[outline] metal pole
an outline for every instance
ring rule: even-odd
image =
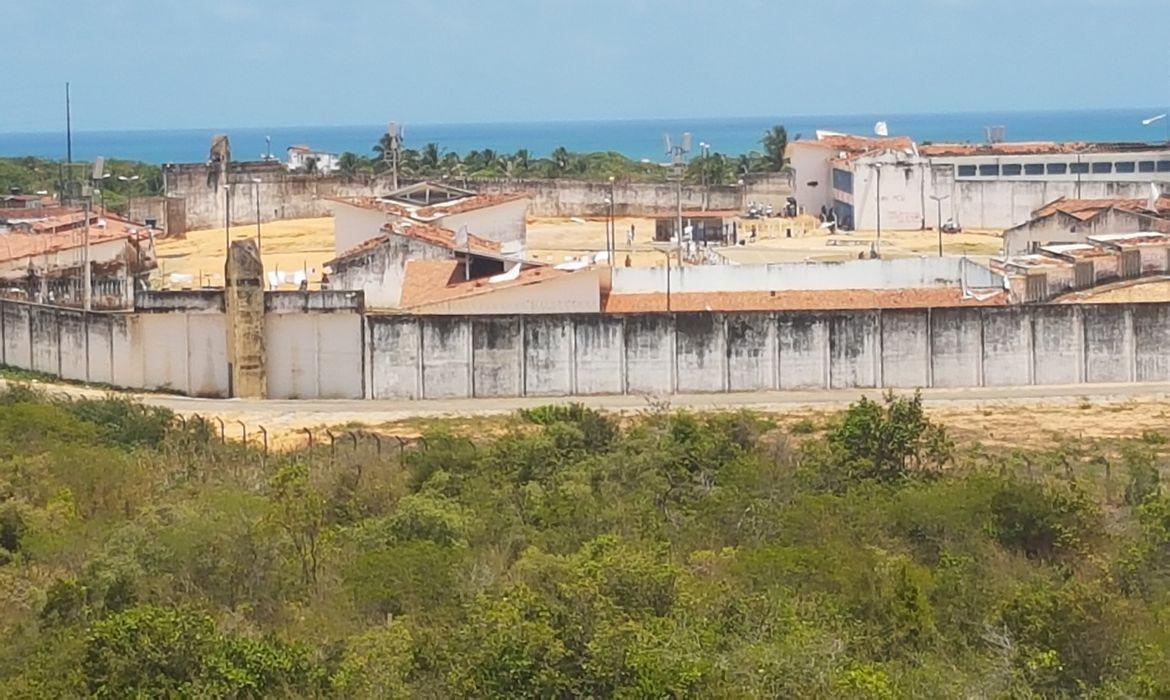
[[[616,248],[616,238],[615,205],[614,196],[615,192],[614,185],[614,176],[609,177],[610,186],[609,217],[609,234],[607,238],[607,256],[610,266],[613,267],[613,258]]]
[[[230,184],[225,183],[224,187],[225,195],[224,199],[225,203],[225,259],[229,253],[230,249]]]
[[[67,127],[67,164],[72,165],[72,147],[71,124],[71,111],[70,88],[70,83],[66,81],[65,86],[66,107]]]
[[[667,311],[671,312],[671,281],[670,252],[669,249],[666,253],[666,301]]]
[[[876,246],[877,256],[881,258],[881,209],[880,205],[881,167],[880,162],[876,167],[876,224],[877,228],[876,235]]]
[[[256,214],[257,242],[258,253],[262,253],[261,230],[260,211],[259,184],[258,179],[254,179]]]
[[[681,255],[682,245],[683,225],[681,199],[682,173],[681,168],[678,173],[676,196],[677,220],[677,247],[678,263],[681,268],[682,262]]]
[[[91,200],[86,198],[84,208],[85,223],[84,230],[83,261],[83,268],[82,272],[83,280],[82,292],[83,294],[83,309],[87,312],[91,310],[91,297],[92,291],[91,287],[90,256],[90,224]]]
[[[939,257],[943,257],[943,241],[941,223],[941,198],[936,198],[937,208],[937,222],[938,244],[938,253]]]

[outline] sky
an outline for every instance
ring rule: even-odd
[[[60,129],[64,81],[71,81],[76,130],[263,127],[404,123],[459,123],[792,115],[900,114],[974,111],[1159,107],[1170,103],[1170,64],[1164,49],[1170,0],[61,0],[0,0],[4,39],[4,97],[0,102],[0,133]]]

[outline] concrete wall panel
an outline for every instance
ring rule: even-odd
[[[1130,332],[1128,308],[1118,305],[1090,305],[1082,307],[1085,344],[1085,381],[1092,383],[1131,382],[1131,367],[1133,356],[1133,344]]]
[[[315,319],[315,331],[319,350],[318,383],[319,388],[318,397],[328,399],[363,398],[363,370],[362,319],[359,313],[326,313],[309,315]]]
[[[1031,315],[1026,309],[1014,308],[988,308],[982,310],[983,322],[984,385],[989,386],[1025,386],[1031,383],[1032,362]]]
[[[1038,306],[1030,308],[1033,318],[1034,374],[1036,384],[1070,384],[1082,381],[1083,361],[1083,338],[1078,308],[1071,306]]]
[[[1159,382],[1170,381],[1170,305],[1154,304],[1135,304],[1129,307],[1133,319],[1136,381],[1143,382]]]
[[[703,314],[681,314],[676,317],[677,375],[677,392],[718,392],[726,390],[726,376],[727,354],[723,332],[724,318],[722,314],[707,313]]]
[[[146,368],[144,348],[142,341],[143,335],[142,328],[144,315],[111,315],[112,372],[113,376],[112,382],[115,386],[141,388],[147,387],[145,376]]]
[[[962,387],[979,386],[981,382],[983,350],[981,344],[981,319],[978,309],[932,309],[930,313],[931,331],[932,385],[938,387]]]
[[[930,386],[930,362],[929,353],[931,341],[929,333],[928,312],[922,309],[906,310],[889,310],[881,312],[882,385],[886,387],[915,388]]]
[[[264,321],[267,383],[267,396],[274,399],[297,399],[314,398],[319,395],[319,379],[318,375],[319,357],[316,326],[313,316],[298,314],[266,314]]]
[[[114,322],[113,316],[109,314],[90,314],[88,324],[88,357],[89,381],[98,383],[109,384],[114,384],[112,334]]]
[[[470,322],[468,318],[452,317],[428,317],[423,320],[423,398],[463,398],[472,396],[472,389],[470,372],[471,354],[470,342],[471,338]]]
[[[830,387],[835,388],[872,387],[877,385],[876,369],[878,333],[876,312],[856,312],[845,314],[836,314],[829,317],[830,369]]]
[[[572,346],[573,326],[568,318],[556,316],[531,316],[523,318],[524,330],[524,394],[531,396],[564,396],[572,393],[573,366]]]
[[[781,389],[792,390],[829,388],[829,322],[827,317],[809,313],[780,314],[777,318],[777,337],[779,348],[779,384]]]
[[[728,371],[728,391],[756,391],[776,388],[778,377],[778,356],[775,331],[775,317],[769,313],[748,314],[728,314],[726,323],[727,335],[726,340]]]
[[[29,319],[31,306],[4,302],[2,306],[4,362],[8,366],[26,369],[32,369],[30,326]]]
[[[225,314],[189,314],[187,326],[187,351],[188,393],[193,396],[206,397],[225,397],[229,395],[229,385],[226,318]],[[153,347],[153,340],[147,337],[147,348]]]
[[[77,381],[88,381],[87,332],[87,326],[88,320],[83,312],[61,309],[56,311],[59,328],[59,346],[61,377]]]
[[[671,316],[660,314],[638,314],[624,317],[627,387],[628,393],[669,394],[673,389],[674,336]]]
[[[189,393],[187,315],[183,313],[166,313],[162,314],[142,314],[138,316],[138,332],[142,350],[143,388],[168,390]]]
[[[48,307],[31,306],[29,319],[32,349],[32,370],[55,375],[59,375],[60,366],[59,359],[59,330],[56,310]]]
[[[572,316],[574,340],[574,371],[575,393],[583,395],[624,393],[625,365],[623,343],[623,318],[616,316],[597,316]]]
[[[412,317],[398,316],[372,316],[367,318],[369,333],[371,368],[371,397],[377,399],[420,399],[421,360],[419,354],[421,320]]]
[[[521,364],[523,352],[519,317],[479,317],[472,319],[473,355],[473,395],[477,397],[496,397],[517,396],[522,393]]]

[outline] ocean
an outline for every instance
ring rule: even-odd
[[[1006,140],[1105,141],[1170,141],[1170,118],[1146,127],[1141,121],[1157,114],[1159,110],[1118,109],[1090,111],[996,112],[978,113],[677,119],[463,124],[407,124],[405,132],[406,147],[418,149],[433,141],[446,151],[461,153],[488,148],[504,153],[526,148],[536,157],[545,156],[561,146],[575,152],[614,150],[635,159],[664,160],[663,134],[670,133],[677,139],[685,130],[692,133],[695,154],[701,141],[710,144],[713,151],[733,155],[760,149],[759,141],[764,131],[776,123],[785,125],[791,138],[811,138],[817,129],[870,135],[877,120],[886,121],[891,135],[908,135],[919,141],[981,142],[987,126],[1004,126]],[[326,152],[352,151],[368,155],[385,128],[381,125],[362,126],[327,126],[117,131],[73,131],[73,155],[76,160],[91,160],[97,156],[157,163],[205,161],[211,135],[227,132],[231,140],[234,160],[259,159],[266,151],[266,137],[271,137],[272,153],[284,160],[287,146],[301,143]],[[0,133],[0,156],[34,156],[63,159],[66,147],[64,130],[51,132]]]

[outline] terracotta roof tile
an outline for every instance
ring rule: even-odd
[[[802,140],[794,141],[795,144],[802,144],[820,145],[851,156],[855,156],[871,151],[885,149],[903,150],[913,148],[915,142],[909,137],[882,137],[878,138],[846,134],[823,134],[814,140]]]
[[[449,204],[438,205],[417,209],[414,213],[415,217],[426,220],[431,220],[442,217],[490,207],[527,198],[524,194],[483,194],[456,200]]]
[[[422,260],[409,260],[405,268],[400,308],[408,308],[422,306],[487,293],[498,290],[534,284],[571,274],[571,272],[545,266],[522,269],[517,278],[493,283],[487,278],[465,280],[462,262],[453,260],[434,261]]]
[[[1001,289],[983,290],[976,296],[964,298],[961,288],[926,288],[873,290],[872,289],[767,291],[712,293],[671,293],[670,298],[670,311],[714,311],[815,310],[848,310],[890,308],[909,308],[1004,305],[1008,303],[1007,293]],[[607,313],[631,313],[661,311],[667,311],[666,293],[645,293],[641,294],[612,294],[603,300],[603,311]]]
[[[473,235],[468,235],[468,246],[456,246],[454,232],[435,225],[411,221],[397,221],[388,223],[382,227],[382,234],[361,243],[343,252],[327,264],[331,264],[360,255],[376,248],[387,242],[395,235],[409,238],[427,243],[456,252],[468,250],[473,254],[485,255],[499,258],[501,251],[501,244]]]
[[[66,231],[54,233],[34,233],[12,232],[0,235],[0,261],[10,261],[22,258],[81,247],[84,243],[85,235],[83,226]],[[106,224],[103,228],[92,224],[89,236],[91,245],[122,239],[135,239],[141,237],[146,229],[135,224],[111,217],[105,217]]]

